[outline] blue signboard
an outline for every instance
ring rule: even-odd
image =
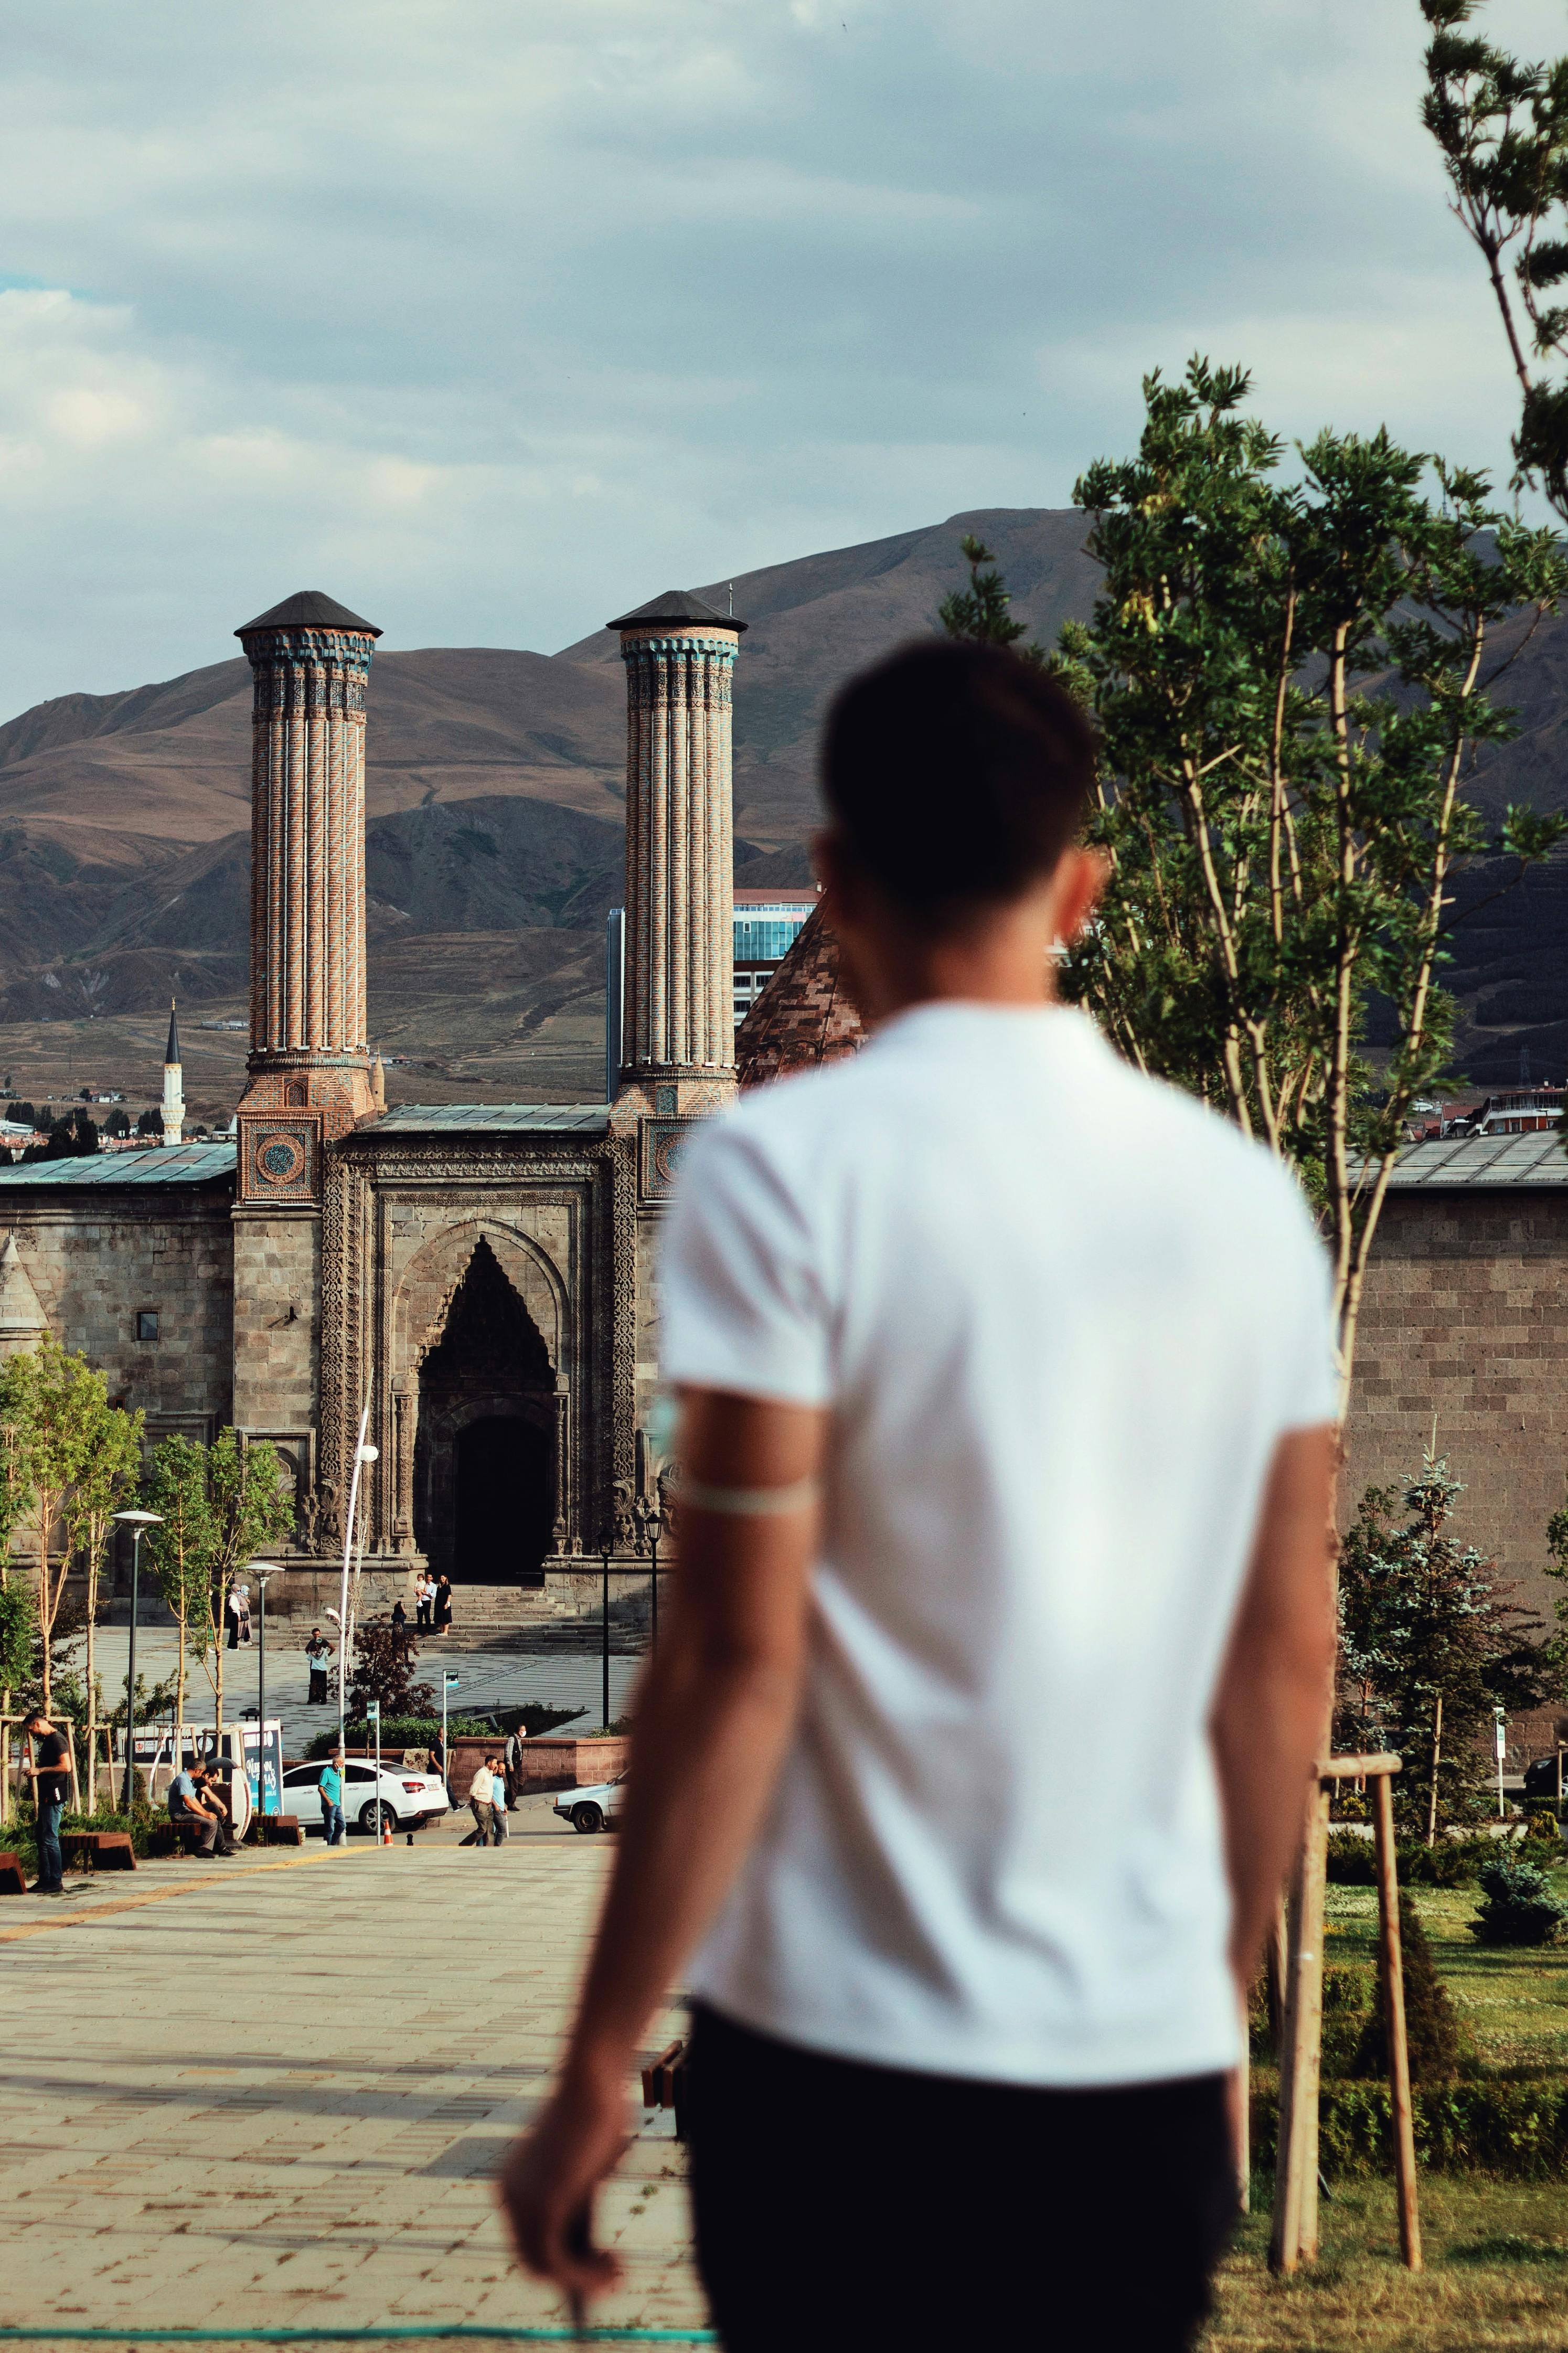
[[[253,1810],[267,1816],[281,1813],[281,1784],[283,1759],[281,1726],[279,1721],[269,1720],[263,1728],[248,1722],[241,1729]]]

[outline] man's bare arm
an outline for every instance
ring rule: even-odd
[[[626,2083],[638,2042],[686,1958],[716,1914],[763,1816],[795,1718],[804,1668],[808,1589],[816,1520],[811,1488],[821,1463],[826,1417],[812,1409],[695,1389],[682,1398],[681,1462],[690,1487],[710,1500],[681,1504],[678,1574],[658,1650],[639,1687],[621,1840],[577,2018],[558,2086],[533,2132],[515,2146],[500,2185],[520,2253],[529,2268],[579,2294],[609,2285],[616,2270],[608,2255],[574,2253],[569,2231],[618,2158],[626,2134]],[[754,1508],[759,1496],[788,1504],[781,1511]],[[725,1496],[742,1498],[753,1508],[726,1511]]]
[[[1327,1427],[1290,1433],[1277,1446],[1253,1552],[1213,1712],[1212,1733],[1220,1785],[1233,1905],[1232,1962],[1240,1988],[1250,1983],[1301,1834],[1314,1760],[1323,1753],[1330,1717],[1336,1638],[1332,1594],[1332,1519],[1338,1455],[1338,1432]]]

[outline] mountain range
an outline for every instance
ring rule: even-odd
[[[498,649],[398,650],[394,615],[372,670],[367,742],[367,879],[372,1029],[387,1050],[406,1053],[439,1082],[596,1092],[594,1043],[603,1003],[596,934],[622,892],[624,695],[616,639],[600,632],[549,655]],[[237,656],[157,685],[48,701],[0,726],[0,1055],[57,1021],[127,1020],[137,1031],[171,997],[212,1019],[244,1012],[248,899],[249,670]],[[696,587],[703,599],[748,620],[735,678],[734,752],[737,879],[743,883],[802,883],[816,807],[815,744],[824,707],[839,681],[880,651],[932,628],[939,601],[965,577],[959,539],[975,532],[995,551],[1022,617],[1044,641],[1090,607],[1097,578],[1078,511],[990,510]],[[1458,932],[1451,980],[1464,1004],[1463,1062],[1478,1081],[1517,1077],[1525,1054],[1536,1077],[1568,1073],[1568,963],[1559,947],[1568,910],[1568,858],[1496,899],[1497,870],[1476,869],[1462,886],[1466,900],[1489,902]],[[1568,807],[1568,621],[1549,621],[1521,648],[1505,681],[1521,733],[1481,764],[1472,788],[1492,818],[1510,800]],[[660,585],[626,583],[621,607]],[[393,1091],[430,1097],[428,1079]]]

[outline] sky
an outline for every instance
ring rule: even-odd
[[[384,628],[384,645],[561,646],[658,591],[906,530],[978,506],[1066,506],[1081,468],[1136,439],[1142,374],[1202,351],[1253,368],[1259,411],[1287,435],[1373,427],[1507,475],[1513,386],[1479,263],[1448,214],[1438,161],[1417,121],[1423,25],[1405,0],[270,0],[263,10],[193,0],[0,1],[0,718],[55,694],[123,689],[230,657],[234,628],[298,587],[321,587]],[[1562,0],[1492,0],[1489,28],[1532,54],[1568,47]]]

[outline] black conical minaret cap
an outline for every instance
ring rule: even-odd
[[[165,1065],[179,1065],[182,1059],[180,1050],[174,1000],[171,1000],[171,1015],[165,1053]]]
[[[689,627],[694,624],[722,627],[743,634],[749,624],[734,616],[721,614],[689,593],[671,588],[637,609],[605,624],[606,628],[617,631],[636,627],[644,627],[665,623]]]
[[[298,592],[233,632],[242,639],[250,632],[295,627],[310,627],[332,628],[379,638],[381,630],[321,592],[311,590]]]

